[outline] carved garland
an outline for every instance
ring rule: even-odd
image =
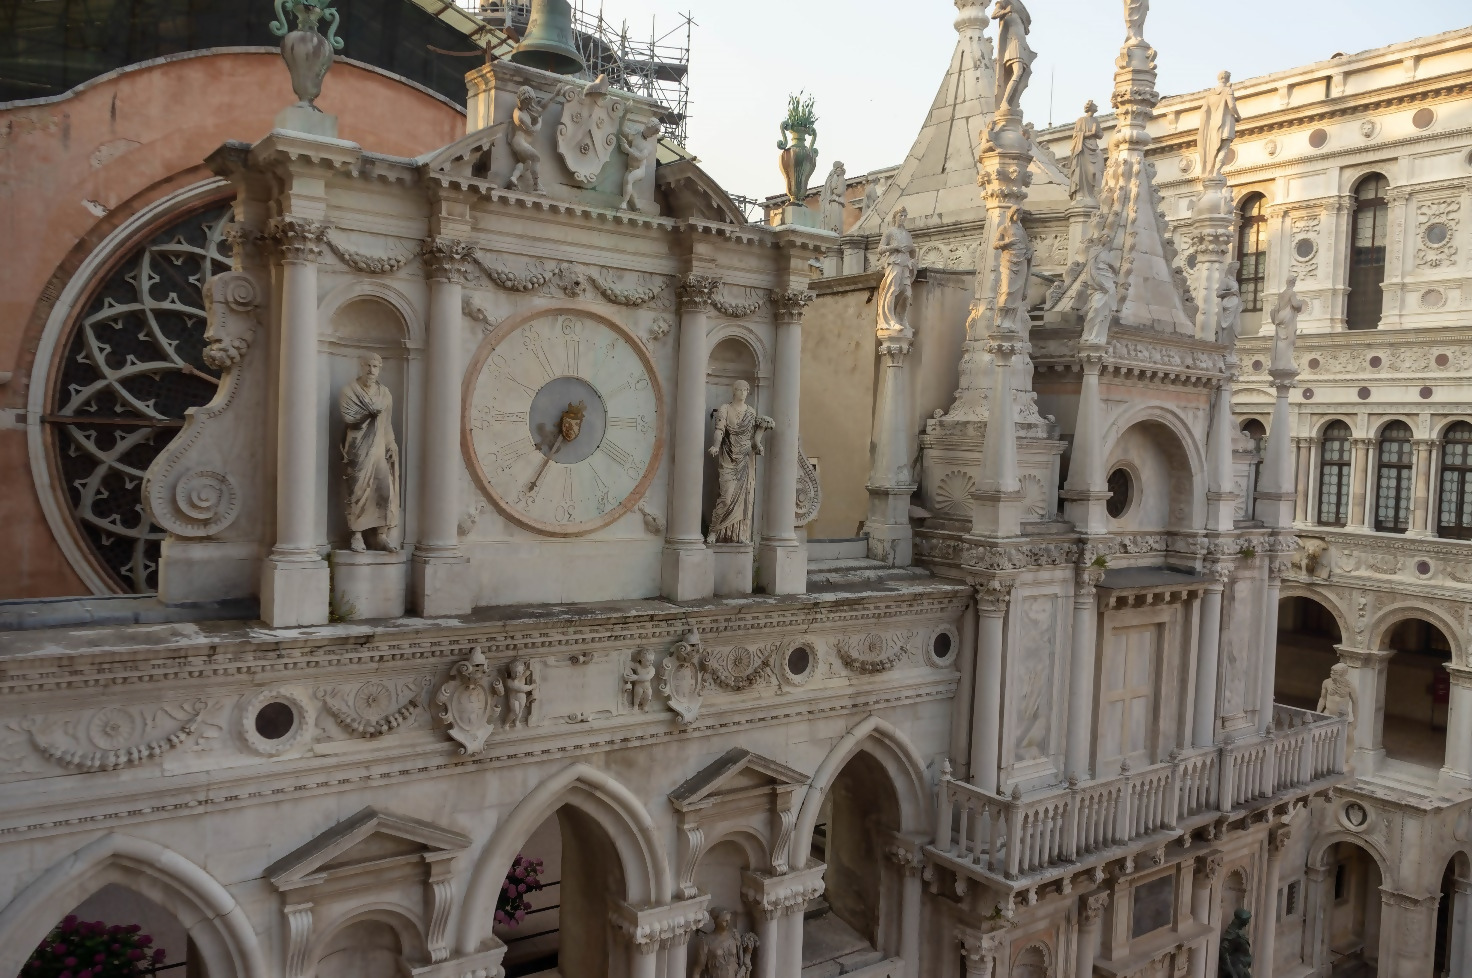
[[[868,674],[883,672],[893,668],[910,652],[910,646],[916,638],[916,632],[907,632],[887,637],[876,633],[870,633],[860,638],[846,637],[836,640],[834,647],[840,659],[851,669],[857,672]]]
[[[391,691],[385,683],[376,680],[362,685],[353,696],[351,704],[345,708],[331,699],[331,691],[319,688],[315,694],[328,714],[343,727],[358,737],[371,739],[382,736],[408,723],[420,711],[431,680],[426,677],[408,700],[397,708],[385,713],[375,709],[374,699],[390,695]]]
[[[769,678],[773,658],[779,646],[774,643],[755,649],[739,646],[711,651],[707,654],[708,678],[721,688],[735,692],[747,689]]]
[[[131,767],[161,756],[181,745],[195,731],[208,703],[200,701],[187,708],[191,714],[178,730],[166,737],[130,747],[90,751],[62,748],[45,743],[35,732],[36,721],[26,721],[21,725],[29,734],[37,750],[46,757],[59,765],[83,773],[116,770]],[[94,716],[90,727],[99,728],[98,722],[111,714],[122,713],[116,708],[111,708]],[[105,732],[100,734],[94,728],[92,732],[94,742],[107,742],[109,735]]]
[[[335,255],[345,264],[356,271],[367,274],[392,274],[423,253],[419,248],[397,257],[385,256],[376,256],[350,249],[342,245],[328,234],[326,238],[326,242]]]

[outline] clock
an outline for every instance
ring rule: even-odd
[[[585,309],[559,308],[506,320],[481,342],[467,374],[462,445],[470,471],[479,488],[506,518],[526,529],[555,537],[581,536],[609,525],[638,504],[657,470],[663,446],[663,395],[653,363],[640,340],[618,323]]]

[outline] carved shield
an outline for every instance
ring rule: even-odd
[[[604,93],[586,93],[576,86],[564,86],[558,96],[565,102],[561,122],[558,127],[556,145],[574,180],[586,186],[593,186],[616,146],[621,122],[627,107],[626,102]]]

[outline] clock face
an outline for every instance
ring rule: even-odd
[[[484,340],[469,369],[463,442],[468,465],[480,488],[507,518],[528,529],[555,536],[576,536],[607,526],[636,505],[656,472],[662,447],[663,398],[654,367],[640,341],[621,326],[583,310],[551,310],[528,321],[511,320],[496,329]]]

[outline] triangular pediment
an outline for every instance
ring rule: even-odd
[[[809,779],[799,772],[771,759],[742,748],[733,748],[672,791],[669,796],[676,809],[686,810],[723,796],[742,795],[764,791],[796,788],[807,784]]]
[[[473,132],[446,146],[418,158],[418,162],[430,172],[446,173],[483,179],[485,174],[481,166],[481,157],[490,150],[497,140],[501,138],[506,124],[502,122]]]
[[[657,185],[666,202],[666,213],[683,220],[701,220],[741,226],[746,224],[745,214],[731,199],[725,190],[691,158],[660,163],[656,170]]]
[[[288,887],[315,876],[323,876],[360,866],[406,856],[457,852],[470,846],[469,836],[420,819],[383,812],[368,806],[348,819],[335,825],[270,866],[265,874],[277,887]]]

